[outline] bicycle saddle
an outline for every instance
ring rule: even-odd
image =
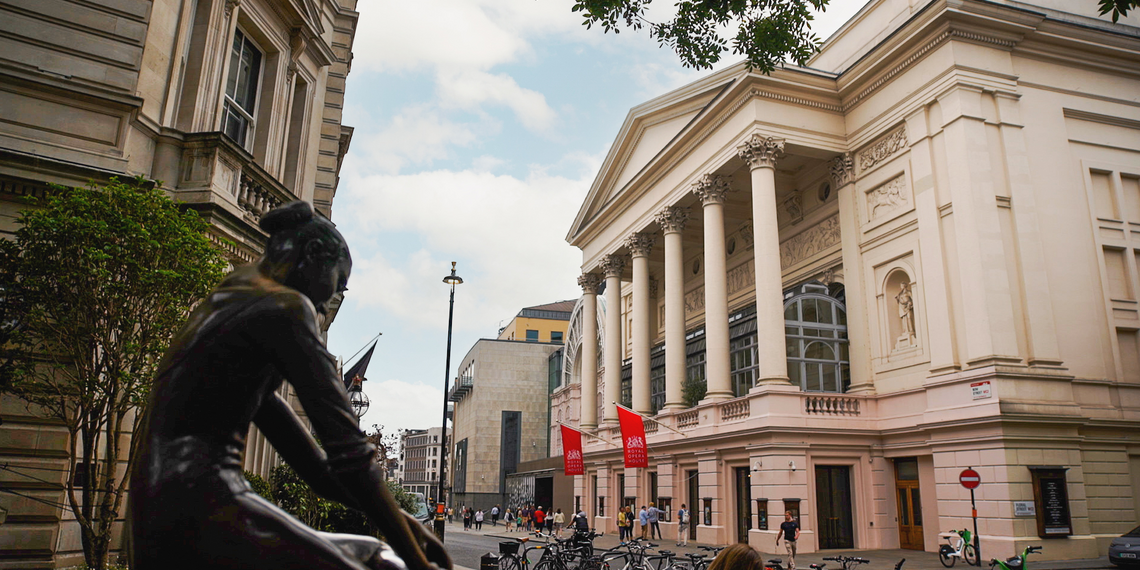
[[[814,563],[809,565],[810,568],[818,570],[824,570],[826,566],[826,563],[822,563],[816,564]]]
[[[701,560],[707,557],[708,556],[704,554],[690,553],[685,555],[687,556],[687,557],[695,561]]]
[[[1023,566],[1023,559],[1019,556],[1015,556],[1006,560],[1006,566],[1011,570],[1020,570]]]
[[[664,556],[669,557],[667,556],[672,556],[675,554],[671,551],[667,550],[660,550],[659,553],[660,556]]]
[[[782,559],[780,558],[774,558],[767,561],[770,564],[782,565]]]

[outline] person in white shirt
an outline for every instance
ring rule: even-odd
[[[687,546],[687,543],[689,535],[689,517],[691,516],[685,504],[682,504],[677,514],[678,516],[678,533],[676,546]]]

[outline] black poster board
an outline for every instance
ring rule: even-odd
[[[1032,476],[1038,533],[1041,538],[1058,538],[1072,535],[1071,513],[1067,491],[1066,468],[1062,467],[1042,466],[1029,466]]]
[[[711,497],[707,497],[702,499],[703,505],[703,510],[704,526],[712,526],[713,523],[712,518],[713,511],[712,510],[712,503],[713,499]]]

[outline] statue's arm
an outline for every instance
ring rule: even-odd
[[[355,508],[353,500],[334,477],[329,469],[327,457],[289,404],[277,394],[272,392],[267,395],[254,419],[254,423],[287,463],[321,496]]]
[[[324,447],[329,472],[352,499],[351,504],[366,514],[385,536],[410,570],[432,569],[431,561],[443,568],[451,568],[452,564],[441,543],[401,510],[389,491],[375,457],[376,450],[359,428],[333,357],[324,347],[317,324],[315,309],[307,299],[298,294],[282,294],[277,297],[276,315],[265,341],[265,349],[271,351],[278,370],[295,388],[301,403]]]

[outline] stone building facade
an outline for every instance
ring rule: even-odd
[[[401,432],[400,462],[401,466],[398,480],[407,491],[422,493],[425,499],[434,498],[438,489],[441,445],[440,436],[442,428],[434,427],[429,429],[405,430]]]
[[[561,346],[556,343],[479,339],[459,364],[457,378],[447,397],[455,404],[451,443],[447,460],[451,492],[449,500],[452,505],[488,509],[496,504],[505,505],[507,498],[507,475],[518,471],[520,464],[548,457],[549,390],[549,359]]]
[[[10,235],[23,196],[44,194],[48,183],[77,186],[118,176],[139,176],[161,182],[173,198],[197,210],[211,225],[211,235],[236,265],[259,257],[266,237],[256,226],[260,215],[276,205],[298,199],[310,201],[323,216],[330,216],[341,163],[351,139],[352,128],[341,124],[341,113],[357,20],[356,0],[19,0],[0,4],[0,166],[0,235]],[[68,510],[49,505],[65,503],[62,487],[67,433],[60,427],[43,423],[10,398],[0,398],[0,457],[11,468],[0,473],[0,484],[22,495],[0,494],[0,508],[7,514],[0,528],[0,568],[40,568],[72,565],[82,560],[78,530]],[[279,459],[255,429],[248,441],[246,468],[265,476]]]
[[[800,548],[909,548],[936,552],[941,531],[970,527],[970,494],[957,480],[967,466],[981,473],[977,506],[984,558],[1010,556],[1028,544],[1044,544],[1048,559],[1092,558],[1140,518],[1140,255],[1135,239],[1140,209],[1140,15],[1114,23],[1096,15],[1096,3],[1053,0],[872,0],[826,42],[807,68],[787,67],[763,77],[738,64],[631,109],[566,239],[583,252],[582,298],[571,325],[562,385],[554,392],[553,411],[607,442],[584,437],[586,474],[577,478],[575,495],[599,528],[612,532],[616,506],[655,499],[671,512],[685,502],[694,512],[690,536],[708,544],[745,541],[770,552],[784,511],[792,511],[804,527]],[[623,469],[614,401],[656,419],[647,423],[650,468]]]

